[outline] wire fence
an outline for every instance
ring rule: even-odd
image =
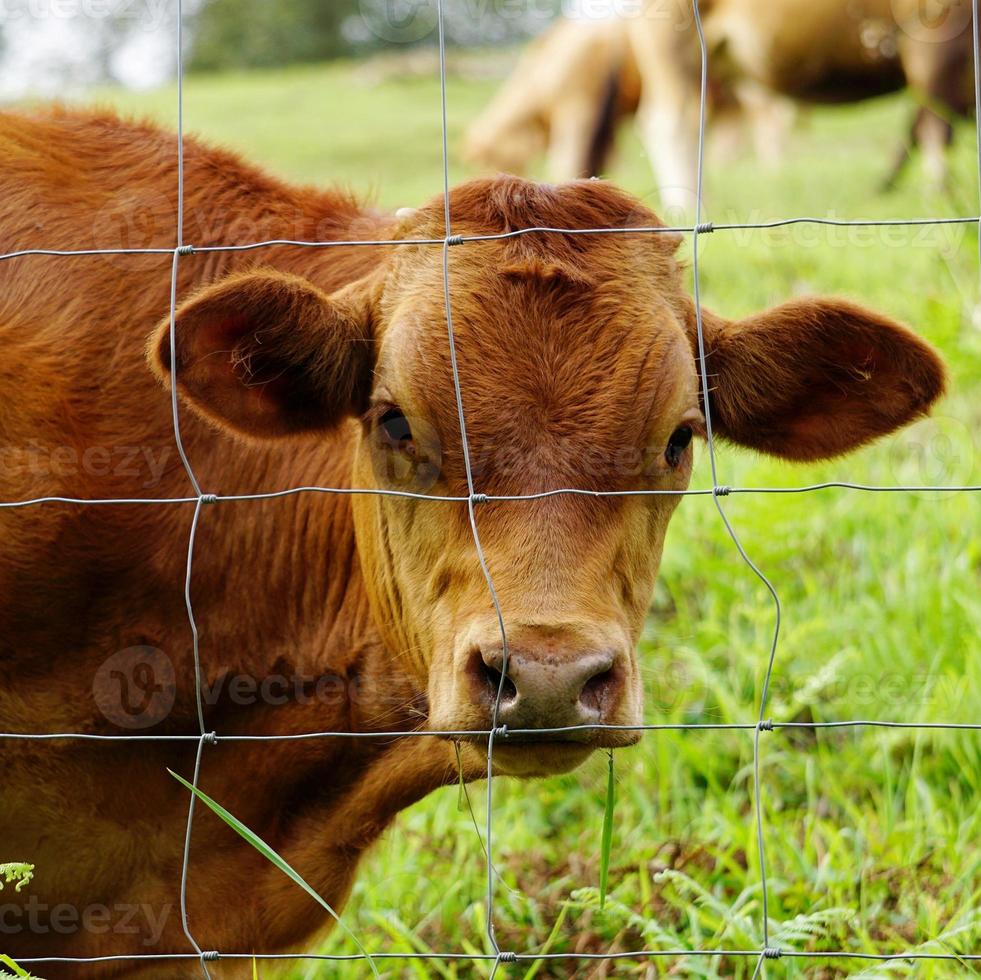
[[[184,22],[182,0],[176,0],[178,170],[176,246],[170,248],[23,249],[0,254],[0,262],[38,256],[171,255],[169,322],[171,364],[177,369],[175,326],[180,259],[198,253],[252,251],[287,246],[321,249],[358,246],[430,246],[442,249],[443,300],[454,395],[465,464],[467,496],[445,496],[388,489],[299,486],[272,492],[228,495],[203,491],[183,445],[176,383],[171,383],[171,412],[175,445],[193,494],[185,496],[93,499],[55,496],[0,502],[0,509],[16,509],[60,503],[94,506],[193,505],[184,576],[184,601],[193,644],[194,684],[198,733],[176,735],[0,732],[1,739],[111,743],[196,743],[192,784],[197,789],[207,747],[222,742],[308,741],[321,739],[438,738],[487,737],[487,798],[485,811],[487,936],[492,952],[388,952],[340,954],[250,952],[202,949],[188,924],[187,891],[196,796],[189,798],[180,879],[180,914],[183,931],[194,952],[142,953],[81,957],[35,955],[18,959],[21,964],[106,964],[198,961],[203,977],[211,979],[208,964],[218,961],[313,961],[322,962],[428,960],[490,963],[492,979],[508,963],[708,957],[745,958],[754,964],[752,977],[765,976],[766,962],[781,959],[817,960],[981,962],[981,954],[911,950],[888,953],[798,950],[771,945],[762,770],[761,735],[774,730],[864,728],[981,731],[981,723],[907,722],[900,720],[856,719],[825,721],[778,721],[765,717],[780,637],[782,606],[778,590],[745,550],[722,502],[732,494],[795,494],[837,489],[874,493],[981,492],[981,485],[875,485],[838,481],[791,487],[743,487],[720,484],[712,422],[701,306],[700,239],[706,234],[804,224],[857,227],[977,225],[981,266],[981,126],[977,135],[978,216],[874,220],[795,217],[760,222],[717,224],[701,221],[709,57],[698,0],[691,2],[700,51],[700,104],[694,223],[689,226],[568,228],[532,226],[498,234],[454,235],[450,214],[445,7],[454,0],[435,0],[439,61],[444,236],[440,238],[315,241],[276,239],[239,244],[199,246],[184,242]],[[302,494],[379,495],[465,505],[477,559],[491,597],[503,645],[503,661],[490,729],[370,732],[328,731],[273,735],[224,734],[208,730],[205,717],[199,631],[195,617],[191,584],[198,530],[205,507],[232,502],[269,500]],[[518,495],[490,495],[479,492],[471,465],[464,398],[458,366],[449,270],[451,248],[530,235],[591,235],[686,234],[691,240],[698,362],[712,486],[705,489],[601,491],[569,487]],[[593,497],[656,496],[711,496],[727,535],[744,563],[765,587],[773,606],[774,621],[756,720],[735,723],[597,724],[514,730],[497,723],[509,657],[505,618],[481,544],[477,509],[489,501],[534,501],[561,494]],[[501,949],[495,931],[493,758],[496,742],[512,736],[571,733],[584,730],[631,731],[744,731],[752,734],[753,809],[761,891],[761,946],[757,948],[661,949],[597,952],[538,952]],[[977,0],[971,2],[976,120],[981,120],[981,66]]]

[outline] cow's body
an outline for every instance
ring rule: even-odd
[[[971,15],[969,0],[854,0],[702,0],[700,8],[712,82],[731,87],[737,96],[752,103],[761,93],[782,95],[806,102],[829,103],[857,101],[908,86],[922,108],[914,122],[913,138],[924,146],[928,176],[936,183],[943,177],[945,145],[950,139],[950,118],[970,112],[974,106]],[[691,208],[698,134],[700,53],[691,0],[651,0],[643,15],[629,21],[634,54],[643,83],[639,117],[641,131],[667,201]]]
[[[545,152],[548,178],[555,181],[605,174],[620,122],[635,115],[641,98],[641,76],[630,40],[631,26],[628,18],[588,19],[560,18],[546,33],[532,42],[489,105],[468,127],[463,153],[469,162],[488,170],[526,174],[538,155]],[[792,104],[787,100],[757,89],[740,100],[731,86],[715,83],[709,90],[709,123],[722,155],[729,156],[742,144],[747,127],[751,132],[754,149],[763,163],[776,164],[793,118]]]
[[[0,513],[0,727],[3,731],[186,734],[196,728],[191,634],[181,595],[192,506],[85,507],[51,504]],[[208,730],[261,734],[326,730],[397,730],[417,725],[420,690],[386,663],[368,612],[347,496],[307,495],[276,501],[212,506],[203,513],[194,561],[193,604],[201,630],[205,685],[220,696],[206,711]],[[15,259],[0,263],[0,444],[4,452],[0,500],[58,495],[87,498],[180,497],[192,493],[174,447],[168,397],[144,365],[145,339],[169,307],[169,255]],[[176,901],[187,795],[164,770],[191,773],[196,745],[122,747],[72,742],[0,742],[0,861],[23,855],[38,867],[31,893],[50,906],[146,905],[127,921],[143,933],[77,931],[0,935],[0,947],[12,954],[185,951]],[[21,245],[68,248],[173,245],[176,213],[176,143],[172,134],[68,116],[35,121],[1,117],[3,240]],[[395,811],[453,775],[452,756],[428,740],[417,755],[400,744],[327,741],[208,747],[201,784],[294,860],[301,826],[317,827],[315,849],[336,854],[326,879],[308,865],[303,870],[329,900],[341,905],[359,852]],[[272,237],[316,239],[376,238],[386,224],[337,195],[296,192],[191,141],[186,153],[186,239],[200,245]],[[233,841],[208,812],[198,812],[189,888],[190,921],[204,947],[251,949],[258,933],[278,948],[310,914],[309,900]],[[181,434],[202,488],[223,494],[350,484],[352,442],[344,429],[327,443],[235,443],[184,410]],[[137,644],[159,648],[172,662],[178,690],[175,710],[158,725],[125,729],[105,718],[91,692],[102,662]],[[378,261],[377,249],[351,248],[326,253],[300,249],[187,257],[180,262],[180,294],[227,272],[271,261],[334,290]],[[270,704],[235,677],[261,681],[272,674],[305,685],[313,704]],[[359,805],[355,781],[370,782],[375,763],[385,766],[385,792],[368,787]],[[139,707],[141,694],[105,676],[106,697],[123,696]],[[352,822],[332,818],[340,798],[355,804]],[[170,963],[147,975],[175,977],[181,968]],[[151,945],[152,920],[164,922],[164,932]],[[50,966],[45,977],[74,975]]]
[[[596,21],[561,18],[542,36],[531,43],[492,102],[469,126],[463,153],[471,163],[503,172],[524,173],[537,155],[545,151],[550,179],[567,180],[598,173],[603,164],[593,147],[608,140],[616,121],[637,111],[641,82],[630,49],[627,23],[617,18]],[[604,119],[604,106],[611,85],[614,91]],[[597,133],[599,126],[608,132]]]
[[[690,440],[701,424],[694,346],[695,315],[668,235],[548,235],[470,243],[449,253],[459,365],[478,491],[501,495],[568,487],[662,494],[480,504],[478,521],[511,641],[507,663],[462,504],[381,496],[309,493],[262,501],[202,503],[190,589],[200,634],[205,728],[220,740],[202,747],[201,786],[279,851],[333,905],[342,906],[361,855],[397,812],[458,775],[453,744],[435,736],[235,742],[220,737],[318,732],[487,731],[494,717],[513,731],[494,751],[497,770],[520,776],[568,770],[596,748],[630,744],[642,712],[635,653],[668,522],[691,471]],[[437,244],[203,252],[180,257],[173,370],[167,320],[172,255],[30,256],[0,261],[0,500],[194,497],[175,449],[169,395],[152,374],[179,389],[183,442],[204,494],[236,495],[308,486],[405,490],[459,497],[467,493],[443,309],[442,199],[398,221],[372,214],[342,195],[286,186],[226,153],[186,141],[184,240],[195,246],[261,240],[437,239]],[[79,505],[53,502],[0,512],[0,731],[28,733],[198,735],[192,643],[183,596],[191,504]],[[0,741],[0,860],[33,861],[37,878],[19,895],[3,892],[0,948],[16,957],[188,952],[177,904],[188,796],[165,770],[191,775],[198,741],[166,742]],[[842,453],[923,413],[944,387],[938,357],[906,329],[850,303],[802,300],[736,323],[704,311],[716,435],[793,460]],[[108,115],[0,116],[0,236],[11,248],[173,247],[176,221],[176,137]],[[187,923],[202,948],[242,953],[305,947],[328,919],[306,895],[200,806],[190,850]],[[486,235],[527,227],[651,226],[658,219],[636,200],[598,181],[553,186],[505,178],[463,185],[450,196],[455,232]],[[190,961],[44,966],[45,977],[195,977],[198,964]],[[477,744],[462,744],[464,777],[478,777],[487,762]],[[580,725],[571,735],[521,737],[521,730]],[[215,963],[213,976],[248,967]]]

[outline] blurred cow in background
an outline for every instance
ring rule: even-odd
[[[580,19],[562,18],[530,45],[493,101],[468,129],[463,152],[467,161],[479,168],[520,174],[527,173],[538,156],[545,153],[549,178],[558,181],[604,174],[619,122],[636,114],[641,98],[641,77],[633,51],[627,19]],[[719,148],[732,156],[748,131],[757,155],[768,164],[776,161],[794,115],[787,99],[756,90],[741,100],[726,86],[713,85],[709,93],[709,115]],[[697,81],[693,96],[698,97]]]
[[[709,76],[713,83],[731,90],[740,104],[749,105],[777,94],[803,102],[836,103],[856,101],[909,87],[919,104],[912,129],[911,142],[922,147],[928,183],[942,186],[946,172],[945,150],[952,137],[951,119],[969,114],[974,104],[971,0],[701,0],[699,6],[709,58]],[[701,52],[694,21],[692,0],[649,0],[641,16],[627,20],[633,55],[642,79],[642,96],[638,111],[640,127],[666,205],[692,210],[697,157]],[[905,147],[887,184],[897,179],[907,156]]]
[[[591,20],[562,18],[530,45],[493,101],[469,128],[464,147],[464,158],[478,167],[521,174],[527,171],[535,157],[546,152],[549,176],[556,181],[592,175],[600,171],[617,119],[634,114],[640,99],[640,77],[632,57],[626,21],[615,19]]]

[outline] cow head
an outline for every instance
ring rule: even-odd
[[[640,723],[642,683],[634,650],[656,576],[669,520],[690,480],[693,439],[706,431],[698,376],[695,310],[674,255],[678,240],[670,234],[567,235],[535,233],[449,248],[448,269],[459,376],[475,490],[494,499],[561,489],[658,492],[599,498],[568,493],[518,501],[493,499],[474,504],[475,520],[508,635],[506,671],[501,630],[477,556],[466,504],[423,499],[427,496],[468,497],[468,484],[444,313],[443,248],[430,245],[401,245],[368,277],[329,296],[308,280],[272,270],[249,271],[208,286],[178,307],[176,325],[178,390],[198,412],[247,437],[339,439],[328,431],[345,425],[354,441],[352,485],[419,495],[364,495],[352,500],[360,555],[375,620],[395,664],[410,670],[428,696],[432,730],[487,730],[495,716],[512,730]],[[907,329],[852,303],[809,298],[736,322],[702,311],[714,433],[751,449],[794,460],[836,457],[923,414],[943,390],[944,372],[936,353]],[[626,228],[658,224],[656,217],[630,197],[601,182],[577,182],[556,187],[501,177],[462,185],[450,197],[454,233],[483,235],[534,226]],[[549,736],[511,735],[494,749],[498,768],[516,775],[556,771],[576,765],[594,748],[632,743],[635,733],[589,728]],[[411,239],[442,237],[441,200],[402,218],[397,234]],[[151,343],[151,359],[164,376],[171,370],[166,324]]]

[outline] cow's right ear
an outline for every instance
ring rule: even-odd
[[[329,296],[305,279],[270,269],[233,275],[204,288],[179,305],[175,312],[174,359],[172,353],[169,317],[158,326],[150,340],[147,355],[154,372],[170,385],[176,376],[178,391],[196,411],[212,422],[245,435],[269,438],[328,429],[345,416],[362,412],[367,406],[372,373],[371,308],[367,289],[360,283]]]

